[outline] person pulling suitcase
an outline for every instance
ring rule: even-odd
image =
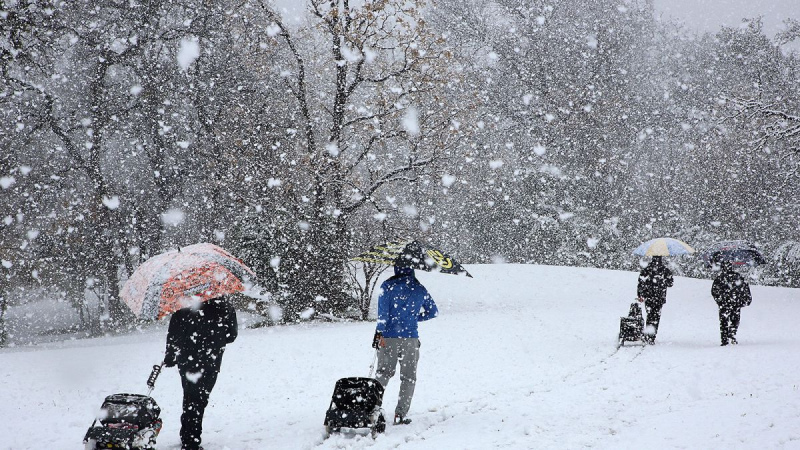
[[[378,320],[372,346],[378,350],[378,365],[376,377],[384,388],[395,373],[397,364],[400,363],[400,389],[398,403],[395,411],[394,424],[407,424],[412,421],[407,416],[415,389],[420,344],[418,332],[418,322],[432,319],[438,315],[438,308],[426,289],[416,278],[414,268],[394,266],[395,275],[382,283],[378,304]]]

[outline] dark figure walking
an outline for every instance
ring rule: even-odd
[[[197,308],[183,308],[174,313],[169,324],[165,360],[165,366],[169,367],[177,365],[181,376],[184,396],[180,435],[183,450],[200,450],[203,414],[209,400],[209,395],[215,384],[221,365],[222,358],[226,344],[232,343],[237,337],[238,327],[234,308],[223,297],[206,301]]]
[[[662,256],[653,256],[651,262],[640,272],[637,291],[639,301],[645,303],[646,315],[645,341],[650,344],[654,344],[660,321],[662,308],[666,300],[667,288],[673,286],[673,277],[672,273],[663,263]]]
[[[721,272],[713,282],[711,293],[719,308],[719,313],[721,345],[737,344],[736,335],[740,322],[741,308],[751,304],[752,298],[749,286],[741,275],[735,271],[731,263],[727,261],[720,261]]]
[[[438,308],[424,286],[416,279],[413,268],[403,267],[395,267],[395,275],[384,282],[381,286],[381,293],[378,300],[378,322],[372,346],[378,349],[378,366],[376,378],[385,388],[395,373],[398,361],[400,365],[400,391],[394,418],[394,424],[407,424],[411,422],[406,416],[409,411],[415,388],[420,342],[418,338],[418,322],[428,320],[437,316]]]

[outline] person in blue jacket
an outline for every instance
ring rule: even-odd
[[[377,379],[385,388],[389,380],[394,376],[397,364],[400,363],[400,379],[401,383],[398,402],[395,412],[394,424],[407,424],[412,421],[406,417],[409,410],[415,387],[420,344],[418,332],[418,322],[428,320],[438,315],[438,308],[424,286],[416,279],[413,268],[394,266],[395,274],[381,285],[381,293],[378,300],[378,321],[372,347],[378,348],[378,360]]]

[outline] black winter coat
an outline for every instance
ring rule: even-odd
[[[673,286],[674,281],[672,273],[664,264],[651,263],[640,272],[637,291],[638,297],[645,299],[645,302],[666,303],[666,294],[667,288]]]
[[[218,298],[204,302],[198,309],[184,308],[177,311],[171,317],[168,330],[165,363],[168,366],[176,364],[182,369],[194,370],[206,367],[211,367],[222,355],[225,345],[233,342],[238,334],[238,328],[235,310],[225,299]]]
[[[740,308],[751,304],[752,300],[750,289],[748,285],[740,274],[731,269],[725,270],[713,281],[711,293],[714,299],[719,306],[736,307]]]

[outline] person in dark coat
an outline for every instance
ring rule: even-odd
[[[183,450],[200,450],[203,416],[211,391],[215,385],[226,345],[234,342],[238,334],[238,328],[235,310],[223,297],[202,302],[198,308],[184,308],[177,311],[171,317],[168,329],[166,351],[164,363],[166,367],[177,366],[181,377],[183,390],[183,407],[180,436]]]
[[[645,343],[654,344],[660,321],[661,315],[661,311],[666,300],[667,288],[673,286],[673,277],[672,273],[663,263],[662,256],[653,256],[650,262],[640,273],[638,281],[637,294],[640,302],[644,302],[646,311],[646,320]]]
[[[741,275],[735,271],[732,264],[727,261],[719,261],[721,271],[712,284],[711,293],[719,308],[719,313],[721,345],[737,344],[736,335],[740,322],[741,308],[751,304],[752,300],[749,286]]]
[[[372,346],[378,350],[378,368],[375,376],[384,388],[395,374],[396,366],[400,364],[400,390],[394,420],[394,424],[407,424],[411,422],[406,416],[409,411],[415,388],[420,344],[418,330],[418,322],[432,319],[438,315],[438,308],[426,289],[416,278],[412,267],[394,267],[395,275],[382,283],[378,304],[378,320]]]

